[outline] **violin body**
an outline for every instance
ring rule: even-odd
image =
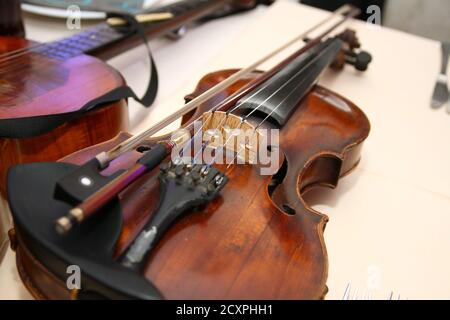
[[[350,172],[358,164],[362,145],[369,133],[370,127],[369,121],[360,109],[348,100],[320,86],[315,86],[300,104],[280,131],[279,150],[270,150],[280,154],[282,160],[275,176],[261,176],[257,167],[247,164],[234,166],[228,174],[229,181],[218,197],[206,206],[187,213],[164,234],[150,254],[143,275],[156,286],[166,299],[322,299],[327,291],[326,285],[328,265],[327,254],[323,236],[328,217],[312,209],[303,199],[304,194],[315,187],[335,187],[340,177]],[[118,195],[123,215],[123,227],[115,249],[115,257],[119,256],[130,244],[150,217],[160,200],[158,174],[156,169],[145,175]],[[54,276],[36,256],[20,229],[16,229],[16,234],[11,234],[13,245],[17,251],[17,265],[22,279],[35,297],[45,299],[66,299],[71,297],[64,280]],[[64,157],[61,161],[81,165],[99,153],[105,151],[127,139],[130,135],[123,133],[111,140]],[[243,87],[260,74],[256,72],[225,90],[215,98],[184,117],[182,125],[186,126],[199,116]],[[192,99],[232,74],[237,70],[224,70],[207,75],[199,83],[194,93],[187,96],[187,100]],[[131,167],[139,157],[139,151],[126,154],[113,161],[104,174]],[[162,139],[148,139],[146,145],[151,146]],[[249,123],[258,123],[256,119],[248,118]]]
[[[0,117],[3,119],[63,113],[75,111],[88,102],[114,89],[124,85],[124,80],[118,72],[102,61],[94,57],[86,55],[80,55],[61,61],[41,54],[33,53],[20,56],[12,62],[6,61],[0,63]],[[83,116],[64,124],[49,132],[35,137],[25,138],[0,138],[0,193],[4,198],[7,169],[13,165],[22,163],[57,160],[78,150],[94,145],[112,138],[120,132],[128,128],[128,112],[125,100],[121,100],[84,114]],[[0,37],[0,54],[22,49],[37,44],[26,39],[11,37]]]

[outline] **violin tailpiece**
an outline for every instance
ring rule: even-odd
[[[143,268],[146,258],[155,244],[177,219],[190,210],[207,204],[216,198],[222,188],[226,185],[228,178],[219,170],[208,165],[194,164],[175,164],[169,161],[169,164],[162,165],[159,178],[161,191],[161,202],[144,229],[139,234],[133,243],[120,260],[123,265],[134,270],[139,270]]]

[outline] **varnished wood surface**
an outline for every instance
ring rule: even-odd
[[[169,20],[151,24],[144,27],[148,38],[154,38],[165,35],[181,27],[191,24],[192,22],[219,11],[225,7],[238,12],[245,10],[249,10],[260,4],[271,4],[274,0],[212,0],[200,9],[189,11],[174,18]],[[129,37],[126,42],[119,42],[113,43],[106,48],[101,48],[92,52],[97,57],[106,60],[118,55],[118,54],[142,44],[142,39],[138,35],[134,35]]]
[[[0,119],[31,117],[43,115],[64,113],[78,110],[88,102],[124,84],[124,80],[119,73],[96,58],[84,55],[79,56],[63,61],[51,58],[35,53],[18,56],[14,61],[0,61]],[[128,112],[125,101],[118,101],[82,116],[40,136],[30,138],[18,139],[0,138],[0,193],[4,196],[7,170],[12,165],[20,163],[44,161],[54,161],[76,151],[112,138],[120,132],[128,128]],[[37,44],[20,38],[0,37],[0,54]]]
[[[21,0],[10,0],[6,1],[0,1],[0,35],[7,36],[14,36],[23,37],[25,32],[23,23],[21,7]]]
[[[122,85],[124,81],[118,72],[94,57],[83,55],[77,56],[64,61],[48,57],[35,52],[17,55],[11,60],[0,59],[0,93],[0,119],[18,118],[70,112],[78,110],[88,102]],[[27,46],[37,44],[18,38],[0,37],[0,54],[9,51]]]
[[[0,59],[0,119],[20,118],[65,113],[78,110],[88,102],[124,84],[124,80],[119,73],[97,58],[108,59],[143,42],[139,36],[134,36],[124,41],[119,41],[92,52],[96,56],[81,55],[65,60],[54,59],[34,52],[25,54],[14,55],[14,59]],[[124,101],[119,101],[62,126],[41,136],[25,139],[0,139],[0,196],[5,196],[5,179],[9,166],[19,163],[56,160],[76,151],[112,138],[121,131],[128,129],[128,116]],[[251,9],[259,3],[270,3],[271,1],[237,0],[214,0],[200,9],[189,11],[171,20],[144,27],[149,37],[156,37],[213,12],[229,4],[236,10]],[[21,38],[7,37],[0,37],[0,54],[32,46],[37,44]]]
[[[267,190],[271,176],[261,176],[257,167],[246,165],[235,166],[229,174],[230,180],[217,199],[202,210],[188,214],[172,227],[157,245],[148,261],[144,275],[155,284],[167,299],[319,299],[325,295],[328,263],[323,233],[328,217],[311,209],[301,196],[312,187],[321,186],[334,187],[339,177],[347,173],[358,163],[360,147],[367,136],[370,128],[367,118],[354,104],[322,87],[316,87],[301,104],[281,131],[280,140],[280,151],[287,161],[287,170],[284,178],[271,197]],[[121,193],[120,198],[124,216],[124,228],[115,253],[120,254],[130,243],[150,216],[159,199],[159,189],[156,169]],[[99,152],[107,149],[128,137],[125,133],[113,140],[77,153],[62,160],[80,164]],[[135,161],[137,154],[130,154],[125,158],[117,159],[109,170],[131,166]],[[214,80],[224,74],[214,73],[203,79],[196,94],[208,88],[204,83],[214,84]],[[209,109],[213,105],[204,105],[199,112]]]

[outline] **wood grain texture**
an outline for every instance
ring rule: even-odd
[[[14,61],[0,59],[0,119],[7,119],[39,116],[43,115],[64,113],[78,110],[88,102],[124,84],[123,78],[113,69],[98,59],[86,55],[82,55],[63,61],[51,58],[35,53],[18,56]],[[128,111],[126,105],[126,101],[122,100],[102,107],[97,110],[90,112],[51,131],[37,137],[18,139],[0,138],[0,195],[5,196],[5,184],[7,171],[10,166],[21,163],[44,161],[54,161],[83,148],[111,139],[121,131],[128,129]],[[20,38],[0,37],[0,54],[37,44]]]
[[[328,217],[311,209],[302,197],[311,188],[321,186],[334,187],[340,177],[348,173],[357,165],[362,144],[370,129],[369,122],[360,109],[344,98],[317,85],[298,107],[280,133],[280,153],[285,162],[284,172],[275,191],[270,195],[269,188],[272,176],[261,176],[257,167],[248,165],[234,166],[229,175],[229,182],[218,197],[205,208],[189,213],[173,225],[156,246],[148,260],[144,275],[155,284],[167,299],[319,299],[325,296],[328,262],[323,233]],[[124,227],[116,249],[116,255],[122,253],[131,242],[151,215],[159,200],[158,169],[144,176],[120,194],[121,205],[124,213]],[[127,138],[129,134],[121,134],[114,139],[66,157],[62,161],[81,164],[99,152],[107,150]],[[196,91],[190,98],[205,90],[232,70],[210,74],[201,80]],[[107,171],[133,166],[139,155],[135,151],[115,161]],[[215,103],[207,103],[194,112],[200,114],[210,109]],[[225,91],[230,95],[251,78]],[[19,265],[30,266],[30,262],[18,261]],[[185,117],[185,125],[193,120]],[[149,140],[146,144],[151,145],[156,140]]]

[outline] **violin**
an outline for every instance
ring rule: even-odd
[[[372,60],[368,52],[362,52],[354,31],[348,30],[332,36],[337,28],[358,14],[358,9],[345,5],[329,17],[283,46],[244,69],[231,69],[209,73],[200,80],[194,92],[186,96],[186,105],[136,137],[124,132],[109,141],[79,151],[56,162],[24,164],[11,168],[8,177],[8,198],[15,226],[9,237],[17,255],[17,267],[22,280],[34,297],[42,299],[318,299],[325,297],[328,262],[323,233],[329,217],[312,209],[303,199],[304,194],[316,187],[335,187],[341,177],[353,170],[359,162],[363,143],[370,131],[370,123],[361,109],[344,97],[316,84],[321,73],[330,66],[339,71],[348,63],[363,72]],[[304,45],[269,71],[257,70],[261,64],[302,39]],[[77,266],[81,271],[81,286],[67,287],[68,266]],[[181,116],[181,130],[164,136],[154,136],[163,128]],[[314,38],[309,38],[309,34],[334,21],[333,25]],[[251,132],[239,141],[241,132]],[[264,153],[270,162],[262,161]]]
[[[0,128],[0,147],[2,151],[0,159],[0,195],[4,198],[7,169],[14,164],[39,161],[54,161],[83,148],[103,142],[114,137],[121,131],[128,129],[128,113],[125,98],[113,98],[90,109],[80,110],[83,106],[116,89],[125,86],[124,80],[118,72],[108,65],[105,61],[142,43],[142,39],[136,31],[125,27],[119,17],[111,17],[108,21],[64,39],[50,43],[37,43],[18,36],[23,35],[23,26],[20,21],[17,31],[6,22],[2,33],[9,36],[0,36]],[[143,12],[136,17],[148,39],[170,34],[196,21],[201,21],[251,9],[259,3],[270,3],[270,1],[236,0],[183,0],[172,4]],[[2,1],[2,13],[12,14],[19,17],[19,1]],[[67,119],[63,116],[77,113]]]

